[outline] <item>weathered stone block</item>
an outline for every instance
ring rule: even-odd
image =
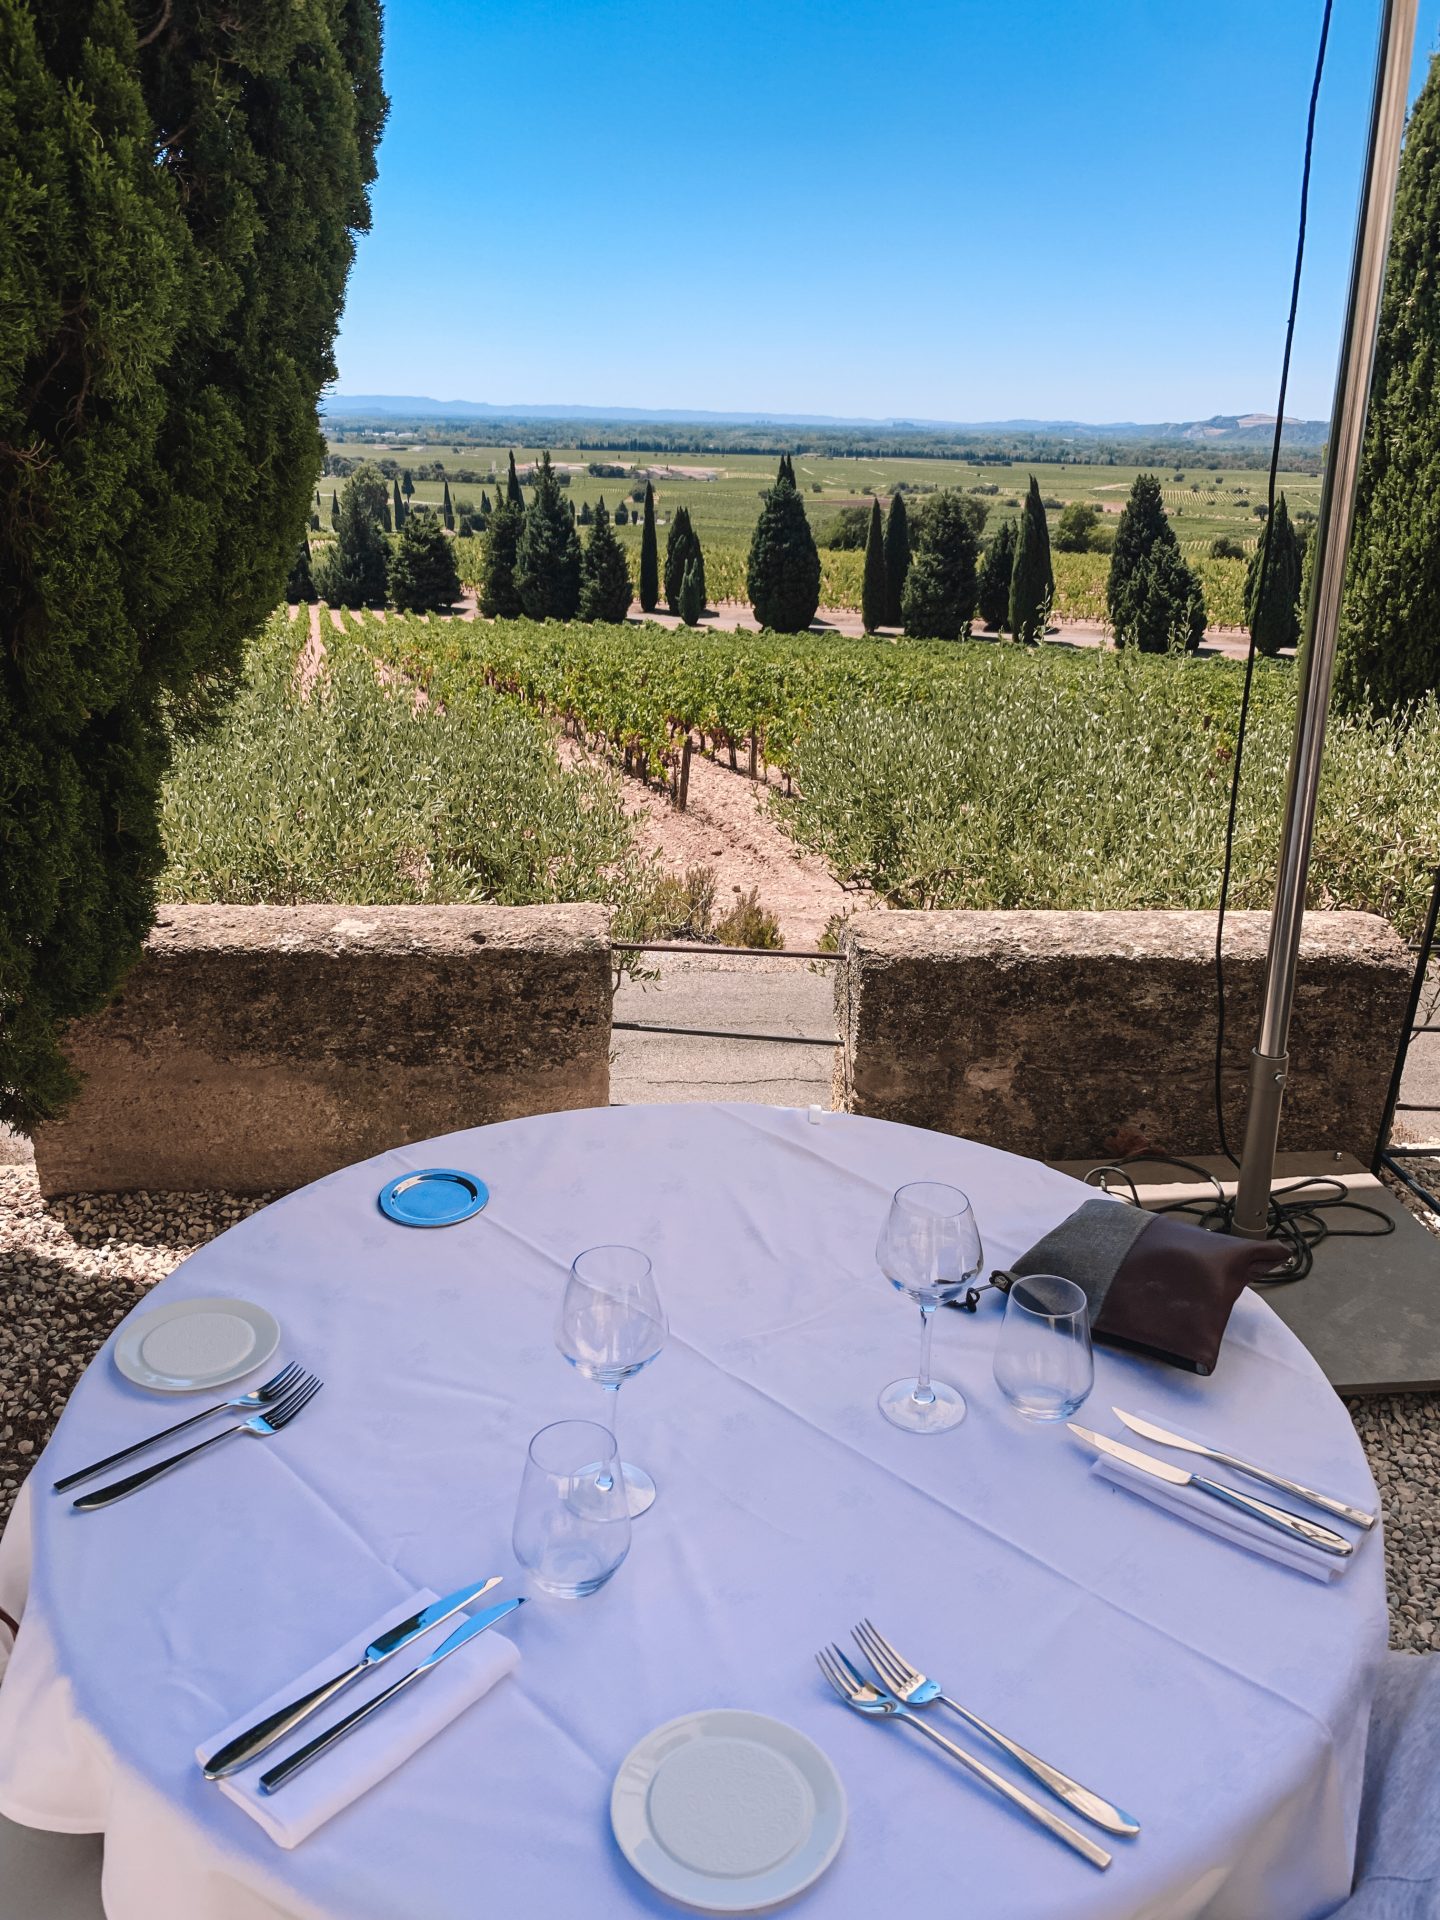
[[[1054,1159],[1152,1147],[1187,1154],[1219,1151],[1212,1090],[1216,1000],[1213,973],[1214,915],[1203,912],[905,912],[857,917],[848,927],[835,983],[838,1027],[837,1104],[853,1111],[980,1139],[1020,1153]],[[1316,912],[1306,917],[1291,1036],[1291,1070],[1281,1147],[1346,1149],[1369,1161],[1405,1006],[1410,957],[1389,923],[1361,912]],[[1228,916],[1226,937],[1227,1033],[1223,1077],[1227,1129],[1236,1150],[1243,1136],[1249,1054],[1255,1040],[1269,915],[1245,911]]]
[[[489,1121],[608,1102],[611,989],[608,912],[598,905],[524,907],[171,907],[163,909],[141,961],[110,1008],[71,1026],[66,1046],[86,1085],[66,1117],[38,1131],[34,1151],[42,1192],[291,1188],[385,1148]]]

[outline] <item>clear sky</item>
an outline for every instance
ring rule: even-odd
[[[385,66],[392,106],[374,198],[374,232],[361,241],[340,339],[338,391],[493,401],[982,420],[1015,417],[1150,421],[1273,408],[1292,260],[1305,115],[1321,16],[1320,0],[502,0],[389,0]],[[1328,414],[1366,119],[1380,0],[1337,0],[1319,119],[1306,276],[1288,411],[1310,418]],[[1414,86],[1440,42],[1440,0],[1421,0]]]

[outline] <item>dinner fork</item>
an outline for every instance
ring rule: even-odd
[[[838,1646],[830,1645],[815,1656],[828,1683],[844,1703],[860,1713],[877,1719],[894,1718],[914,1727],[974,1775],[1101,1871],[1112,1863],[1112,1855],[959,1746],[948,1740],[898,1699],[864,1681]]]
[[[977,1731],[1001,1748],[1066,1804],[1098,1826],[1119,1835],[1132,1836],[1141,1830],[1133,1817],[1012,1740],[944,1693],[940,1685],[909,1664],[867,1618],[852,1629],[853,1636],[885,1687],[909,1707],[919,1708],[936,1701],[946,1706]]]
[[[52,1492],[60,1492],[218,1413],[232,1410],[249,1412],[277,1401],[303,1375],[299,1364],[291,1362],[259,1387],[226,1401],[213,1404],[172,1425],[69,1474],[53,1483]]]
[[[71,1504],[76,1510],[87,1511],[108,1505],[142,1487],[200,1452],[237,1433],[250,1433],[263,1438],[275,1435],[301,1411],[323,1384],[316,1376],[304,1374],[277,1403],[179,1452],[108,1485],[81,1496]]]

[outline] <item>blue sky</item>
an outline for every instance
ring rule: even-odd
[[[1321,13],[1314,0],[656,0],[389,0],[385,76],[392,99],[370,234],[361,240],[340,339],[338,391],[522,402],[951,418],[1179,419],[1273,407],[1291,267],[1304,122]],[[1379,0],[1337,0],[1318,126],[1309,244],[1289,411],[1312,418],[1328,413],[1368,102]],[[1414,86],[1440,42],[1440,0],[1421,0]]]

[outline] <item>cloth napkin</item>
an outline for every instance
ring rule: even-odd
[[[1104,1454],[1097,1454],[1092,1467],[1097,1476],[1132,1491],[1185,1520],[1240,1546],[1327,1584],[1342,1576],[1362,1549],[1366,1533],[1300,1500],[1197,1456],[1191,1456],[1145,1441],[1127,1429],[1113,1436],[1136,1449],[1152,1451],[1155,1456],[1324,1525],[1355,1543],[1356,1553],[1342,1559],[1287,1536],[1192,1486],[1171,1486]],[[1163,1419],[1142,1409],[1138,1415],[1189,1439],[1217,1444],[1168,1418]],[[1354,1497],[1341,1488],[1326,1487],[1322,1490],[1353,1500],[1352,1504],[1367,1508],[1374,1495]]]
[[[431,1654],[465,1618],[458,1613],[360,1677],[244,1769],[215,1783],[221,1792],[258,1823],[277,1845],[291,1849],[397,1768],[519,1663],[518,1648],[493,1628],[476,1637],[270,1795],[260,1793],[258,1779],[268,1769]],[[200,1762],[262,1717],[349,1666],[377,1636],[433,1602],[439,1596],[423,1588],[352,1635],[308,1670],[253,1705],[196,1750]]]

